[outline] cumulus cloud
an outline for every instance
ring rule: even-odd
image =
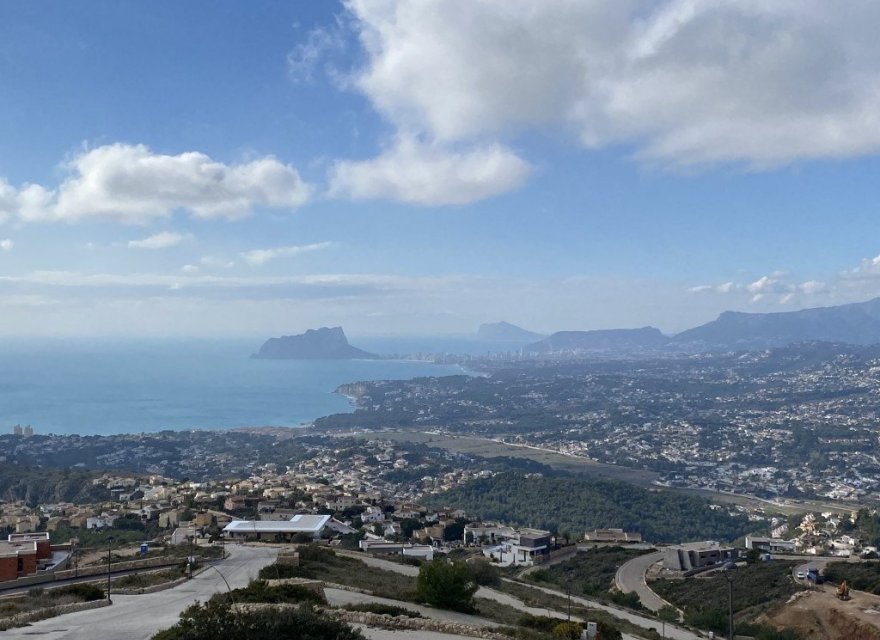
[[[175,155],[156,154],[144,145],[111,144],[82,152],[65,165],[68,175],[56,189],[30,183],[16,189],[0,178],[0,219],[12,217],[26,221],[45,220],[75,221],[91,218],[99,218],[141,223],[168,217],[178,210],[199,218],[239,218],[247,216],[254,208],[292,209],[309,201],[312,190],[301,178],[296,169],[270,156],[239,164],[223,164],[199,152],[188,152]]]
[[[641,158],[677,167],[738,162],[760,170],[806,159],[850,157],[880,152],[880,45],[873,28],[880,20],[880,4],[867,0],[781,0],[769,3],[761,0],[541,0],[427,0],[415,3],[404,0],[350,0],[346,3],[367,58],[353,83],[400,132],[415,132],[438,144],[486,144],[537,131],[566,132],[587,149],[623,144]]]
[[[335,164],[330,175],[330,191],[333,195],[361,199],[383,198],[419,205],[437,205],[464,204],[499,194],[521,186],[530,171],[529,165],[510,150],[498,144],[485,145],[458,152],[441,146],[425,144],[408,137],[401,137],[393,147],[378,157],[363,161],[342,161]]]
[[[0,239],[0,251],[11,251],[14,247],[14,242],[10,239]]]
[[[321,242],[312,244],[287,246],[265,249],[260,249],[248,251],[241,254],[242,258],[251,266],[260,266],[270,261],[280,257],[297,255],[302,253],[315,251],[327,248],[331,246],[332,242]]]
[[[782,304],[789,304],[796,301],[806,301],[819,294],[828,292],[832,288],[825,283],[815,280],[811,280],[798,283],[788,272],[777,271],[772,274],[762,276],[753,281],[744,283],[737,283],[730,281],[715,285],[697,285],[687,290],[692,293],[710,293],[746,296],[751,304],[772,300]]]
[[[178,245],[184,240],[184,236],[175,232],[161,232],[142,239],[129,241],[127,244],[129,248],[133,248],[155,250],[169,248]]]

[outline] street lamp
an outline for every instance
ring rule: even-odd
[[[227,588],[229,597],[232,604],[235,605],[235,600],[233,595],[233,591],[228,581],[223,573],[213,565],[208,564],[208,567],[212,569],[218,573],[223,580]]]
[[[567,620],[570,624],[571,621],[571,584],[572,578],[570,574],[566,572],[566,586],[568,606]]]
[[[193,575],[193,565],[194,561],[193,550],[193,545],[194,535],[188,535],[187,537],[189,544],[189,554],[187,560],[188,575],[188,579],[192,579]]]
[[[728,583],[728,601],[729,609],[728,632],[728,640],[733,640],[734,624],[733,612],[732,583],[732,571],[736,569],[736,563],[729,561],[722,566],[722,572]]]
[[[108,550],[107,573],[107,601],[108,605],[112,604],[111,597],[111,554],[113,538],[112,536],[108,536]]]

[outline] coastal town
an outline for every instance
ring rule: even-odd
[[[149,585],[155,574],[173,582],[188,574],[175,574],[169,567],[187,557],[187,571],[219,561],[216,553],[243,544],[260,545],[282,555],[318,543],[347,557],[419,564],[442,558],[483,562],[513,580],[523,570],[540,570],[522,584],[510,583],[511,594],[534,588],[534,577],[553,581],[559,566],[577,572],[597,562],[611,578],[600,587],[590,587],[591,606],[612,607],[611,622],[630,608],[645,633],[657,625],[696,624],[687,612],[671,613],[668,591],[681,581],[710,580],[722,566],[737,562],[751,572],[752,563],[771,563],[791,579],[792,589],[805,589],[823,580],[821,572],[791,567],[824,566],[829,577],[876,561],[880,542],[880,516],[865,509],[785,514],[772,508],[724,507],[749,517],[753,533],[725,542],[686,539],[663,543],[637,531],[600,525],[574,532],[535,528],[512,522],[490,520],[445,499],[457,489],[504,476],[508,471],[477,469],[470,463],[439,474],[426,450],[377,437],[357,442],[337,436],[334,447],[315,447],[290,466],[262,465],[241,478],[209,481],[180,480],[160,475],[94,473],[89,483],[106,498],[90,502],[30,503],[26,500],[4,500],[0,520],[8,539],[0,545],[0,594],[19,585],[42,585],[74,574],[108,576],[119,593],[128,593],[127,584]],[[112,564],[100,561],[109,552]]]
[[[524,360],[513,364],[486,359],[477,366],[492,376],[374,382],[347,386],[346,391],[358,397],[360,410],[353,415],[331,416],[316,422],[322,429],[382,428],[390,425],[486,438],[510,445],[542,449],[624,467],[654,472],[657,484],[740,493],[769,499],[815,497],[846,501],[875,501],[880,483],[880,452],[874,431],[880,411],[880,353],[877,348],[809,343],[753,352],[619,359],[592,358],[589,363]]]

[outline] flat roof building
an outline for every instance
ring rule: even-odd
[[[669,547],[664,550],[663,563],[664,567],[672,571],[685,572],[697,571],[722,565],[726,562],[736,561],[739,557],[739,550],[733,547],[721,545],[717,542],[707,541],[703,542],[690,543]]]
[[[584,537],[585,541],[603,543],[642,543],[642,537],[640,533],[634,532],[627,532],[622,529],[616,528],[608,528],[606,529],[596,529],[586,532]]]
[[[753,549],[770,553],[793,553],[796,546],[794,540],[790,541],[774,538],[759,537],[748,535],[745,539],[745,547],[750,550]]]
[[[223,532],[225,538],[232,539],[248,539],[283,542],[291,541],[293,537],[303,533],[314,538],[319,538],[331,520],[331,515],[296,514],[289,521],[272,521],[256,520],[252,521],[234,520],[224,527]]]

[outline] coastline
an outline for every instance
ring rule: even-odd
[[[13,433],[14,425],[32,425],[35,435],[112,436],[174,432],[280,429],[300,430],[312,427],[317,419],[335,414],[352,412],[358,408],[357,396],[337,393],[340,386],[361,381],[402,380],[428,376],[475,375],[464,367],[419,359],[341,360],[264,360],[247,358],[252,349],[238,340],[213,344],[164,341],[124,348],[117,343],[61,346],[57,351],[36,354],[24,344],[9,350],[5,368],[0,373],[0,435]]]

